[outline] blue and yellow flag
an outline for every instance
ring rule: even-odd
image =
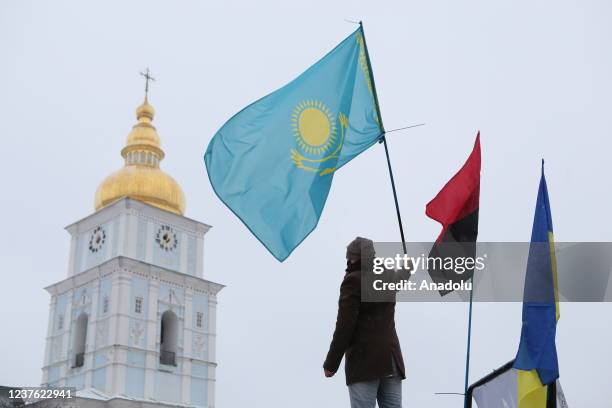
[[[246,107],[225,123],[212,139],[204,156],[207,172],[215,193],[244,223],[250,230],[280,262],[286,259],[316,226],[323,210],[331,185],[334,172],[376,142],[384,134],[376,102],[374,86],[362,26],[311,67],[290,83]]]
[[[544,171],[544,163],[542,160],[542,171],[533,225],[525,282],[522,317],[521,343],[513,367],[517,369],[517,399],[519,408],[546,408],[547,385],[553,384],[559,376],[559,371],[555,341],[556,333],[556,325],[560,315],[559,310],[556,262],[551,211]]]

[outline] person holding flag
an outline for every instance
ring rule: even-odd
[[[406,378],[403,358],[399,341],[395,327],[395,291],[390,298],[378,301],[365,301],[362,297],[363,290],[370,275],[376,255],[373,241],[366,238],[358,237],[348,245],[346,254],[347,264],[346,272],[340,288],[336,325],[333,336],[323,367],[325,376],[332,377],[336,373],[344,356],[345,359],[345,374],[352,408],[374,408],[378,401],[379,408],[401,408],[402,394],[401,381]],[[412,266],[398,270],[386,270],[386,281],[410,279]]]
[[[384,144],[404,251],[405,243],[387,144],[362,23],[358,28],[324,57],[287,85],[247,106],[227,121],[212,138],[204,155],[204,160],[211,185],[216,194],[259,240],[278,261],[284,261],[303,240],[316,228],[330,190],[334,173],[351,160],[377,142]],[[381,363],[355,356],[347,359],[362,366],[347,377],[347,382],[360,382],[390,375],[393,381],[382,400],[385,408],[401,407],[401,380],[404,376],[403,362],[394,327],[395,301],[384,307],[370,307],[384,316],[383,321],[391,324],[383,334],[366,330],[365,337],[372,336],[382,344],[390,342],[384,334],[395,335],[392,347],[382,348],[388,358]],[[346,330],[336,331],[325,365],[325,375],[334,375],[345,352],[352,347],[346,342]],[[341,291],[341,306],[344,298],[351,298],[351,314],[360,307],[360,286],[355,286],[355,279],[351,278]],[[360,275],[360,266],[355,260],[355,248],[360,242],[351,246],[346,277]],[[352,404],[356,407],[369,407],[376,402],[376,392],[366,405]],[[345,309],[340,307],[339,318]]]

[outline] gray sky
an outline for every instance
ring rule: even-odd
[[[124,2],[4,1],[0,6],[0,122],[3,232],[0,236],[0,260],[4,279],[0,289],[0,305],[3,333],[0,337],[0,384],[39,384],[49,299],[43,287],[66,277],[69,237],[63,227],[92,212],[95,188],[106,175],[123,165],[119,154],[143,96],[143,80],[137,73],[148,65],[157,79],[150,94],[157,113],[155,122],[167,155],[161,167],[180,182],[187,196],[187,216],[213,225],[205,247],[205,277],[227,285],[219,298],[217,407],[280,407],[349,406],[343,373],[325,380],[321,368],[334,326],[338,289],[344,269],[344,246],[357,234],[385,242],[399,239],[383,148],[377,144],[338,172],[319,226],[285,263],[280,265],[212,193],[201,158],[211,136],[235,111],[293,79],[356,28],[342,19],[363,19],[384,121],[388,129],[426,121],[428,126],[388,136],[408,241],[431,241],[441,228],[424,216],[424,206],[468,157],[477,129],[481,129],[483,158],[479,240],[484,241],[526,241],[530,236],[541,159],[544,155],[557,241],[611,241],[609,212],[612,195],[608,176],[612,128],[612,55],[610,51],[612,5],[605,1],[470,1],[386,2],[342,1],[258,2],[136,1]],[[434,392],[462,392],[467,304],[398,304],[397,325],[409,377],[404,383],[404,406],[457,407],[459,396],[434,396]],[[610,304],[563,304],[557,339],[562,383],[571,407],[608,408],[612,390],[609,386],[612,336]],[[471,380],[476,380],[515,356],[520,333],[520,305],[475,305]]]

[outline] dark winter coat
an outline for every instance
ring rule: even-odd
[[[344,354],[346,357],[345,361],[346,383],[349,384],[382,378],[396,373],[405,379],[405,369],[399,341],[395,328],[395,306],[394,295],[392,302],[361,302],[361,263],[348,264],[345,276],[340,288],[339,306],[335,331],[323,368],[336,373]],[[394,372],[393,360],[397,370]]]

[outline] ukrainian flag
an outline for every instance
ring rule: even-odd
[[[551,212],[546,182],[544,174],[544,163],[542,160],[542,171],[535,213],[525,282],[522,317],[522,328],[519,349],[513,366],[517,369],[517,400],[519,408],[547,408],[547,399],[552,399],[552,395],[547,398],[549,387],[552,391],[559,374],[558,362],[555,342],[556,324],[560,316],[555,253]]]
[[[376,101],[374,85],[362,26],[349,36],[324,57],[287,85],[249,105],[227,121],[213,137],[204,156],[204,160],[210,181],[216,194],[244,223],[249,229],[279,261],[285,260],[316,226],[322,213],[335,171],[378,141],[384,132]]]

